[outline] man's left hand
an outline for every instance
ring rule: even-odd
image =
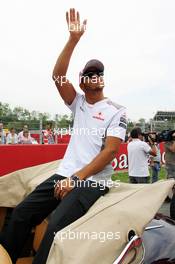
[[[58,199],[61,198],[59,199],[63,199],[65,196],[66,195],[75,187],[71,179],[69,177],[65,179],[57,182],[55,188],[54,193],[54,197]]]

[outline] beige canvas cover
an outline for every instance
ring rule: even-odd
[[[31,192],[37,185],[51,176],[55,173],[61,160],[58,160],[51,162],[19,170],[5,175],[0,177],[0,207],[14,207],[25,198],[25,196]]]
[[[116,188],[112,188],[108,194],[98,200],[85,215],[56,234],[54,241],[51,248],[47,262],[47,264],[112,264],[116,258],[121,252],[127,243],[128,239],[128,232],[132,229],[140,236],[143,232],[145,227],[150,221],[161,206],[169,191],[174,186],[174,180],[167,180],[165,181],[160,181],[156,183],[143,185],[139,184],[129,184],[121,183],[120,187]],[[106,239],[110,231],[111,235],[113,233],[120,232],[120,239],[107,239],[103,243],[100,238],[100,234],[105,234]]]
[[[118,254],[120,254],[127,242],[127,238],[128,232],[132,229],[139,235],[141,235],[145,227],[154,216],[158,210],[174,184],[174,180],[167,180],[151,184],[144,184],[146,185],[120,183],[120,187],[112,187],[108,194],[98,200],[84,216],[56,234],[54,241],[52,245],[48,259],[47,264],[99,264],[112,264]],[[0,206],[5,207],[14,207],[23,200],[25,196],[33,190],[36,186],[56,172],[58,165],[60,161],[54,161],[48,163],[20,170],[0,177]],[[120,239],[111,239],[111,235],[116,233],[120,235]],[[70,232],[77,234],[76,238],[70,239]],[[102,242],[102,237],[107,239]],[[87,234],[90,239],[87,239],[86,234]],[[83,236],[80,237],[80,231]],[[85,235],[85,239],[81,238]]]

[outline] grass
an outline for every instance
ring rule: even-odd
[[[125,183],[129,182],[128,179],[128,172],[126,171],[119,171],[115,173],[112,177],[112,178],[115,182],[115,180],[120,180],[122,182],[127,182]],[[166,171],[164,167],[161,167],[161,169],[159,173],[159,180],[166,179]],[[150,171],[150,176],[151,174],[151,169]]]

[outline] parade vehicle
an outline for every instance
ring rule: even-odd
[[[118,264],[135,263],[142,264],[140,263],[149,264],[175,264],[175,221],[169,217],[162,214],[156,214],[155,218],[149,223],[141,237],[137,236],[136,234],[131,231],[129,241],[125,248],[123,250],[120,255],[113,264]],[[132,255],[130,255],[131,253],[132,251]]]
[[[142,236],[140,237],[131,230],[128,239],[129,241],[119,256],[116,256],[116,260],[112,264],[127,264],[132,263],[139,264],[143,263],[146,264],[175,264],[175,221],[168,217],[164,215],[160,214],[156,214],[155,218],[148,224]],[[47,223],[46,219],[43,223],[36,227],[35,232],[32,237],[33,238],[33,244],[29,243],[23,252],[23,256],[18,259],[17,264],[31,264],[34,256],[28,256],[32,254],[34,255],[38,248],[47,227]],[[11,260],[8,254],[4,248],[0,244],[0,264],[12,264]],[[88,264],[88,262],[83,262]]]

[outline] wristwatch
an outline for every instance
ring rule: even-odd
[[[79,177],[75,174],[74,174],[70,177],[71,179],[71,181],[72,179],[77,186],[77,183],[81,181]]]

